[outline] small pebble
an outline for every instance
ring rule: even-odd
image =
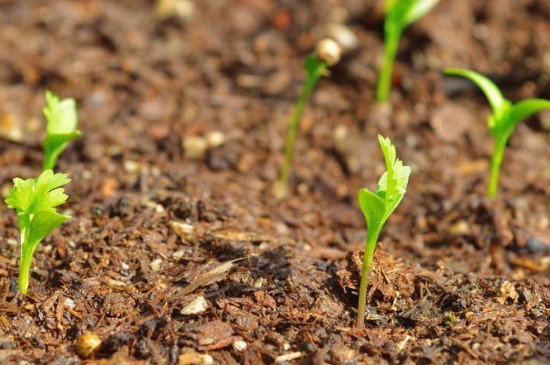
[[[243,340],[237,340],[232,343],[233,350],[240,352],[244,351],[247,347],[247,343]]]
[[[166,19],[176,17],[182,20],[190,20],[194,15],[196,11],[196,6],[192,1],[188,0],[157,0],[156,7],[156,15],[161,19]]]
[[[209,148],[215,148],[220,146],[224,144],[225,140],[225,136],[222,132],[218,131],[212,131],[207,133],[206,133],[205,137]]]
[[[528,239],[527,240],[524,247],[527,252],[530,253],[534,254],[539,253],[544,253],[549,251],[550,245],[547,243],[537,238],[533,237],[532,237]]]
[[[253,287],[257,289],[261,289],[263,286],[265,279],[261,277],[254,281],[253,286]]]
[[[207,140],[205,138],[198,136],[188,136],[183,141],[183,148],[186,158],[190,160],[199,160],[203,158],[207,150],[208,146]]]
[[[101,345],[101,340],[97,334],[90,332],[85,332],[79,336],[75,345],[75,349],[78,356],[84,359],[92,357],[99,349]]]
[[[468,234],[470,231],[469,226],[467,222],[463,220],[460,220],[449,227],[449,232],[450,234],[455,236]]]
[[[177,260],[183,258],[185,256],[185,252],[184,250],[180,250],[178,251],[177,251],[172,254],[172,258]]]
[[[124,163],[124,170],[129,173],[134,173],[138,171],[140,166],[138,162],[131,160],[125,160]]]
[[[193,300],[183,308],[180,312],[181,314],[186,315],[192,315],[199,314],[205,311],[208,307],[208,303],[203,296],[199,296]]]
[[[65,306],[69,308],[73,309],[75,308],[75,304],[73,300],[70,298],[65,298],[64,303]]]
[[[162,259],[158,258],[150,262],[149,266],[152,271],[156,272],[160,270],[162,262]]]
[[[212,356],[206,354],[202,354],[194,352],[189,352],[191,353],[187,353],[179,355],[178,361],[179,365],[212,365],[214,362]]]

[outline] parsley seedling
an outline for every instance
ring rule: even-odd
[[[379,135],[378,138],[384,156],[387,171],[380,177],[375,193],[363,187],[359,192],[359,204],[365,217],[368,230],[363,261],[362,274],[359,293],[358,314],[357,327],[362,329],[364,322],[368,280],[375,250],[378,240],[379,235],[386,221],[401,201],[405,194],[410,172],[410,167],[404,165],[396,156],[396,150],[394,145],[392,145],[390,140]]]
[[[44,158],[42,170],[54,169],[57,159],[61,153],[67,146],[69,142],[80,137],[82,133],[77,129],[78,120],[76,104],[75,100],[70,98],[61,100],[58,96],[48,91],[45,92],[46,105],[42,110],[47,122],[47,134],[43,142]]]
[[[56,207],[64,203],[68,197],[64,192],[63,186],[70,182],[66,174],[59,173],[54,174],[52,170],[44,170],[38,178],[22,179],[16,177],[13,181],[14,185],[5,201],[9,209],[16,209],[21,241],[21,254],[19,274],[19,290],[26,295],[28,287],[32,257],[39,243],[53,230],[59,226],[70,217],[56,213]]]
[[[463,69],[448,68],[444,71],[446,75],[458,76],[466,78],[472,81],[482,90],[489,102],[492,108],[492,112],[489,116],[487,122],[489,130],[494,140],[493,152],[491,159],[489,183],[486,196],[490,198],[495,198],[497,194],[500,168],[503,160],[504,151],[511,134],[519,123],[530,116],[545,109],[550,109],[550,101],[543,99],[527,99],[514,104],[509,100],[504,98],[502,93],[496,85],[486,77],[476,72]]]
[[[377,86],[377,102],[384,103],[388,101],[391,84],[392,71],[394,62],[402,32],[409,25],[417,21],[429,12],[440,0],[385,0],[384,44],[384,52],[383,59]]]
[[[300,124],[302,114],[308,99],[312,92],[317,82],[325,73],[328,67],[339,60],[341,51],[340,47],[334,40],[326,39],[319,42],[317,49],[317,54],[310,54],[306,59],[304,66],[306,73],[306,77],[303,89],[295,106],[287,134],[284,158],[279,178],[274,187],[274,194],[276,198],[282,199],[287,195],[288,189],[288,183],[295,141]]]

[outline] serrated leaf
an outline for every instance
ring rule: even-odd
[[[379,135],[378,139],[384,155],[387,170],[380,179],[377,186],[376,195],[384,199],[385,207],[385,219],[387,219],[395,209],[405,195],[409,177],[411,172],[410,167],[404,165],[396,156],[395,146],[391,144],[390,140]]]
[[[19,291],[26,293],[29,281],[31,260],[35,249],[43,238],[70,217],[56,213],[56,207],[65,202],[67,197],[62,187],[70,181],[65,173],[54,174],[52,170],[44,170],[37,179],[25,179],[15,178],[13,187],[9,192],[6,201],[9,208],[16,209],[21,238],[21,255],[19,277]]]
[[[492,108],[494,114],[501,114],[501,110],[508,104],[510,103],[503,95],[499,88],[489,79],[485,76],[474,71],[454,68],[447,68],[444,72],[445,75],[464,77],[475,83],[482,91],[488,100]]]
[[[379,135],[378,137],[384,156],[387,170],[379,180],[375,193],[363,187],[359,192],[359,203],[368,225],[369,229],[373,229],[379,231],[388,218],[398,205],[406,193],[406,189],[411,169],[407,166],[403,166],[402,162],[396,157],[396,151],[390,140]]]
[[[14,208],[21,212],[32,214],[36,214],[42,210],[53,210],[57,206],[64,203],[67,199],[67,195],[63,193],[62,186],[70,182],[66,174],[59,173],[54,174],[52,170],[46,170],[36,179],[28,179],[24,180],[17,178],[13,179],[14,186],[9,192],[6,202],[9,208]]]

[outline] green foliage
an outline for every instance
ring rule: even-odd
[[[388,101],[391,83],[391,78],[395,57],[398,47],[400,38],[403,31],[407,26],[415,22],[427,14],[440,0],[385,0],[385,22],[384,27],[385,39],[384,56],[377,87],[377,102],[383,103]]]
[[[473,71],[462,69],[449,68],[444,71],[446,75],[458,76],[466,78],[475,83],[483,91],[491,106],[492,112],[487,121],[489,130],[494,139],[494,146],[491,161],[491,167],[490,178],[487,193],[488,197],[493,198],[497,195],[499,173],[503,158],[505,147],[512,133],[518,124],[530,116],[545,109],[550,109],[550,101],[542,99],[527,99],[514,104],[509,100],[504,98],[503,94],[495,84],[485,76]]]
[[[367,224],[368,232],[363,263],[363,268],[359,295],[358,318],[358,328],[363,326],[368,279],[375,249],[378,241],[378,237],[385,223],[389,217],[402,200],[405,194],[411,170],[410,167],[403,165],[402,161],[397,158],[395,146],[391,144],[390,140],[379,135],[378,139],[384,155],[386,167],[386,171],[379,180],[376,190],[373,192],[364,187],[359,192],[359,204],[364,215]]]
[[[359,193],[359,204],[365,216],[369,229],[381,228],[385,222],[398,205],[404,196],[410,173],[410,167],[403,165],[402,161],[397,158],[395,146],[391,144],[390,140],[379,135],[379,141],[384,155],[387,170],[382,176],[379,181],[375,192],[372,192],[366,188],[361,189]]]
[[[82,133],[77,129],[78,120],[76,104],[74,99],[61,99],[49,91],[45,92],[46,106],[42,109],[47,122],[47,134],[44,140],[44,154],[43,171],[54,168],[58,157],[67,146],[69,142],[80,137]]]
[[[63,186],[70,182],[66,174],[54,174],[52,170],[45,170],[38,178],[25,179],[15,178],[13,181],[14,185],[5,201],[9,209],[16,209],[19,228],[21,235],[21,259],[19,275],[19,290],[23,293],[27,293],[30,271],[30,264],[35,250],[39,243],[52,231],[70,217],[56,213],[56,207],[64,203],[68,197],[64,192]]]
[[[306,59],[304,66],[306,73],[306,78],[302,92],[295,106],[292,116],[287,135],[284,158],[279,179],[276,183],[274,189],[274,194],[278,199],[282,199],[287,195],[288,187],[288,183],[294,147],[296,136],[299,129],[302,114],[308,99],[312,92],[317,82],[325,73],[328,66],[326,62],[322,61],[314,54],[310,54]]]

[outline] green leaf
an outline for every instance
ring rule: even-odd
[[[58,173],[54,174],[52,170],[44,170],[38,178],[23,179],[15,178],[13,187],[9,192],[6,201],[9,208],[16,209],[21,238],[21,254],[19,278],[20,291],[26,293],[29,281],[31,260],[37,246],[43,238],[69,218],[56,212],[56,207],[65,202],[67,198],[63,186],[70,181],[65,174]]]
[[[43,142],[44,158],[42,169],[45,170],[54,168],[58,157],[67,147],[69,142],[76,139],[80,138],[82,134],[80,131],[76,131],[68,134],[59,134],[47,135]]]
[[[305,84],[304,86],[308,93],[311,93],[316,82],[322,77],[325,72],[327,68],[327,64],[319,59],[313,52],[307,56],[304,66],[307,74]]]
[[[403,17],[404,22],[406,25],[410,25],[426,15],[440,0],[404,0],[410,2],[408,8]]]
[[[47,90],[45,94],[46,105],[43,109],[43,113],[47,121],[47,135],[58,134],[68,134],[76,131],[78,121],[76,104],[75,100],[70,98],[61,100],[58,96]]]
[[[488,100],[493,110],[493,113],[497,115],[501,114],[503,109],[510,103],[503,95],[499,88],[489,79],[483,75],[474,71],[454,68],[448,68],[443,71],[445,75],[464,77],[475,83],[483,92]]]
[[[511,133],[517,124],[521,122],[527,118],[541,111],[546,109],[550,109],[550,101],[543,99],[527,99],[514,104],[511,109],[509,117],[507,119],[506,131]]]
[[[385,217],[384,222],[388,218],[398,205],[405,194],[411,170],[409,166],[404,166],[402,162],[396,156],[395,146],[391,144],[390,140],[379,135],[378,139],[384,155],[387,170],[380,179],[377,186],[376,195],[384,199],[385,207]]]
[[[440,0],[385,0],[385,10],[387,18],[390,20],[391,26],[402,31],[407,26],[415,22],[425,16]]]
[[[55,207],[65,202],[68,196],[64,194],[62,186],[70,182],[66,174],[59,173],[54,174],[52,170],[46,170],[36,179],[28,179],[24,180],[17,178],[13,179],[14,186],[9,192],[6,201],[8,207],[17,209],[18,213],[21,212],[33,215],[42,210],[46,210],[55,211]]]
[[[43,108],[43,113],[47,121],[47,135],[44,141],[44,160],[42,170],[53,169],[59,156],[67,146],[69,142],[80,137],[82,133],[76,129],[78,123],[78,119],[76,105],[74,99],[66,99],[60,100],[60,98],[47,90],[45,95],[46,101],[46,107]]]
[[[405,195],[407,185],[410,174],[410,167],[404,166],[400,160],[396,158],[396,151],[390,140],[379,135],[378,137],[384,156],[387,170],[379,180],[376,191],[372,193],[369,189],[364,188],[359,191],[359,204],[367,222],[368,228],[378,232]]]
[[[367,189],[364,188],[359,190],[359,204],[364,216],[367,223],[367,227],[371,230],[379,231],[385,222],[384,217],[386,216],[385,211],[385,205],[384,201],[381,197]]]
[[[43,239],[52,231],[66,221],[70,217],[56,213],[56,212],[47,210],[43,210],[38,212],[34,217],[31,223],[29,237],[23,250],[30,249],[33,251],[40,242]]]

